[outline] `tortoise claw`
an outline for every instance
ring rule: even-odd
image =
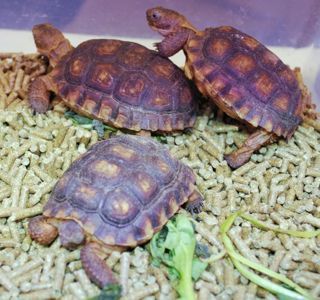
[[[185,205],[185,209],[193,215],[201,212],[203,207],[203,198],[199,192],[195,190],[191,195],[189,198],[188,202]]]

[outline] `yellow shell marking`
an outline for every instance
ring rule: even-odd
[[[159,220],[159,224],[161,225],[165,224],[168,219],[165,211],[164,208],[162,208],[158,215]]]
[[[153,67],[156,73],[162,75],[160,76],[166,77],[170,76],[172,71],[172,68],[168,68],[167,65],[157,64]]]
[[[125,243],[127,246],[134,247],[137,245],[137,241],[133,235],[134,234],[128,234],[126,238],[126,242]]]
[[[79,76],[82,72],[84,69],[86,65],[85,62],[80,59],[77,59],[73,61],[71,65],[70,70],[73,75]]]
[[[224,88],[225,88],[226,84],[225,80],[221,78],[217,77],[212,83],[212,88],[213,88],[215,92],[219,92],[220,91]]]
[[[258,126],[261,119],[261,115],[255,115],[250,121],[249,119],[250,124],[251,124],[256,127]]]
[[[109,120],[109,118],[112,114],[112,108],[109,106],[102,103],[100,110],[98,116],[99,114],[99,117],[103,120]]]
[[[170,103],[170,99],[168,99],[164,93],[158,93],[158,95],[152,100],[152,104],[156,106],[163,106],[168,105],[169,101]]]
[[[235,55],[229,62],[230,65],[239,72],[243,74],[246,74],[255,68],[255,62],[252,57],[249,56],[241,53],[239,53]]]
[[[127,215],[130,209],[130,205],[127,199],[120,198],[112,203],[112,209],[113,213],[117,214],[118,215]]]
[[[122,85],[120,89],[120,92],[122,95],[135,97],[139,95],[141,95],[140,94],[144,88],[144,81],[140,79],[135,79],[137,80],[129,80]]]
[[[104,176],[109,178],[118,176],[118,175],[120,171],[120,167],[107,161],[103,160],[96,162],[94,166],[94,170]]]
[[[280,109],[284,111],[286,111],[288,108],[289,103],[289,99],[287,95],[282,95],[279,97],[275,100],[274,99],[273,105],[274,105]]]
[[[83,199],[87,199],[85,200],[95,197],[96,193],[97,192],[93,189],[91,187],[82,185],[81,187],[80,185],[79,191],[82,195]]]
[[[279,59],[276,55],[269,51],[266,51],[263,56],[263,60],[264,60],[266,64],[269,64],[273,66],[274,67],[278,63]]]
[[[110,82],[112,82],[112,77],[108,71],[106,70],[100,70],[100,72],[98,72],[97,77],[97,81],[107,85],[111,85]]]
[[[139,186],[141,187],[142,191],[146,193],[149,192],[152,186],[152,185],[148,179],[146,178],[145,178],[139,182]]]
[[[224,55],[226,51],[230,48],[230,44],[227,40],[223,39],[217,39],[211,42],[210,52],[215,55],[220,57]]]
[[[102,55],[107,54],[112,54],[117,51],[120,46],[121,46],[121,42],[115,41],[106,41],[99,46],[97,50],[98,54]]]
[[[274,87],[274,83],[272,79],[266,74],[261,74],[256,83],[256,87],[258,91],[259,91],[265,96],[269,95],[273,89]]]
[[[269,132],[272,132],[273,126],[273,124],[271,120],[268,120],[263,127],[263,128]]]
[[[253,38],[248,36],[244,36],[242,39],[243,43],[245,43],[245,45],[249,47],[251,50],[255,50],[257,46],[259,46],[260,43],[258,41]]]
[[[134,150],[127,148],[124,147],[120,145],[116,145],[111,148],[111,151],[118,156],[124,159],[129,160],[135,156],[136,154]]]
[[[145,233],[146,237],[151,238],[154,232],[154,229],[149,218],[146,218],[145,220],[143,229]]]
[[[170,168],[164,161],[160,160],[159,161],[158,159],[157,164],[160,170],[164,173],[168,173],[170,169]]]
[[[95,102],[97,101],[87,98],[84,103],[83,105],[83,109],[88,112],[92,112],[96,106],[97,103]]]

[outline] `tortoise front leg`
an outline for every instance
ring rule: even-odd
[[[228,155],[225,155],[224,159],[225,158],[228,164],[231,168],[237,168],[241,166],[249,160],[254,151],[258,150],[259,149],[264,145],[265,145],[269,143],[276,139],[276,137],[273,133],[269,133],[266,131],[262,129],[260,129],[251,134],[240,148]]]
[[[117,281],[111,269],[107,265],[103,258],[100,256],[103,256],[100,250],[101,246],[98,243],[92,242],[85,245],[81,250],[81,257],[82,265],[87,275],[91,281],[101,288],[102,288],[109,284],[113,284],[117,282]]]
[[[201,212],[202,211],[203,203],[203,198],[201,194],[196,190],[194,190],[192,194],[189,196],[188,200],[185,204],[185,206],[184,208],[193,215],[193,214],[197,214]]]
[[[183,47],[187,40],[190,33],[190,30],[186,29],[187,28],[182,28],[181,30],[172,34],[166,36],[160,43],[156,43],[154,44],[156,47],[160,55],[165,57],[169,57],[173,55],[183,48]]]
[[[48,218],[47,218],[43,216],[36,216],[29,221],[28,227],[28,231],[30,236],[32,240],[34,240],[40,244],[44,245],[48,245],[52,243],[56,238],[58,234],[58,232],[57,228],[48,222]]]
[[[62,220],[58,226],[59,236],[62,246],[70,250],[74,250],[75,249],[80,245],[84,243],[85,239],[85,235],[82,228],[81,227],[78,223],[72,220]]]
[[[30,84],[29,89],[28,100],[32,109],[36,112],[42,113],[46,112],[49,108],[50,97],[51,83],[51,79],[48,75],[44,75],[37,78]]]

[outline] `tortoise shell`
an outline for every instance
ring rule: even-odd
[[[255,127],[260,127],[279,136],[290,137],[300,122],[302,110],[301,92],[294,72],[273,53],[254,38],[238,30],[228,26],[223,26],[215,28],[209,28],[192,36],[189,40],[186,47],[188,73],[193,76],[197,86],[204,95],[210,98],[225,112],[230,116],[237,119],[246,121]]]
[[[99,142],[93,146],[83,155],[73,163],[56,185],[44,209],[44,216],[61,219],[72,219],[79,223],[87,234],[91,235],[105,244],[128,247],[133,247],[150,239],[177,211],[182,204],[186,202],[188,198],[194,190],[195,177],[191,169],[172,157],[167,149],[162,145],[150,138],[127,135],[123,135]]]
[[[56,93],[61,96],[67,105],[73,110],[79,113],[102,121],[116,127],[130,129],[136,131],[143,129],[153,131],[165,131],[180,130],[188,127],[192,127],[195,121],[197,104],[188,81],[183,72],[168,59],[162,57],[156,52],[136,43],[117,40],[96,39],[84,42],[68,54],[64,56],[52,72],[52,78],[55,85]]]

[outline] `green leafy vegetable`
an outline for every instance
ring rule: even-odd
[[[64,113],[65,117],[71,120],[75,125],[79,125],[84,128],[89,129],[94,129],[98,132],[99,136],[99,137],[103,137],[104,133],[104,131],[115,132],[118,130],[105,124],[104,124],[100,121],[83,116],[80,115],[70,110]]]
[[[197,281],[200,277],[203,272],[206,268],[208,264],[202,261],[196,257],[194,257],[192,263],[192,279],[195,281]]]
[[[159,142],[165,144],[167,144],[167,141],[166,136],[154,135],[156,136],[152,136]]]
[[[233,263],[240,273],[251,281],[269,291],[278,295],[282,299],[312,299],[308,292],[282,274],[277,273],[267,268],[260,264],[250,261],[238,253],[234,247],[232,242],[227,233],[236,218],[241,217],[247,220],[259,228],[264,230],[268,229],[277,232],[285,233],[301,237],[312,237],[318,235],[320,231],[310,232],[294,231],[284,230],[272,226],[272,228],[268,225],[263,223],[240,211],[238,211],[227,218],[221,226],[220,230],[225,248]],[[285,284],[287,286],[280,285],[260,276],[255,273],[250,271],[247,266],[271,277]]]
[[[87,300],[116,300],[120,299],[121,295],[121,286],[118,284],[109,284],[102,289],[100,294],[97,296],[93,297]]]
[[[72,111],[66,111],[64,114],[66,118],[71,119],[72,123],[76,125],[81,125],[86,128],[92,128],[92,122],[93,120],[84,116],[79,115],[76,113]]]
[[[170,220],[164,228],[152,238],[149,247],[155,265],[159,265],[162,261],[169,269],[169,278],[175,282],[175,287],[182,299],[187,300],[196,300],[193,285],[192,278],[198,279],[207,266],[207,264],[194,257],[196,242],[193,226],[189,219],[184,215],[177,215],[174,219]]]

